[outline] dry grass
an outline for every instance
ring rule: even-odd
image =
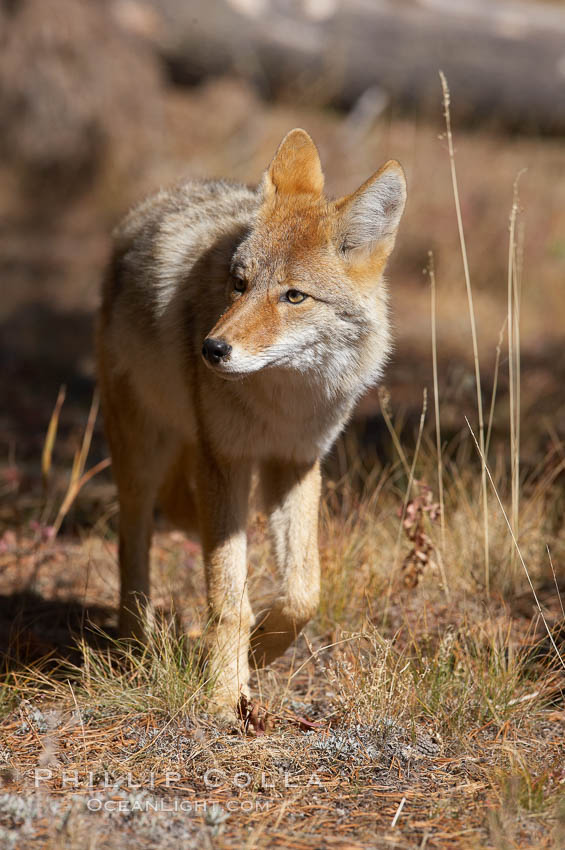
[[[134,841],[137,847],[172,846],[180,841],[196,847],[369,847],[378,846],[450,848],[558,847],[565,828],[563,788],[563,676],[553,650],[544,636],[523,573],[515,570],[496,499],[490,498],[491,595],[484,593],[479,468],[472,469],[470,437],[461,463],[446,457],[445,542],[442,548],[439,519],[422,481],[436,478],[436,459],[430,438],[418,456],[416,479],[405,502],[408,479],[401,462],[381,470],[365,465],[346,440],[341,446],[352,474],[327,485],[321,525],[324,583],[320,613],[295,648],[252,683],[269,715],[266,734],[220,731],[206,714],[207,683],[198,652],[205,609],[199,554],[177,534],[159,533],[154,550],[154,584],[158,603],[165,609],[171,599],[189,616],[181,633],[163,616],[146,646],[120,646],[112,637],[114,609],[92,607],[114,601],[116,548],[111,530],[85,535],[82,541],[25,534],[4,537],[2,591],[30,589],[70,612],[70,599],[80,599],[84,625],[76,653],[33,604],[13,630],[2,692],[2,782],[0,814],[5,846],[114,847]],[[558,565],[565,555],[561,530],[556,536],[546,505],[556,496],[551,459],[521,496],[520,546],[549,624],[557,626],[562,615],[544,547],[548,541]],[[253,595],[267,592],[271,582],[262,517],[250,529]],[[415,575],[402,568],[415,545],[414,522],[428,541],[422,569]],[[511,482],[501,469],[496,486],[511,506]],[[447,599],[438,564],[441,555],[450,593]],[[562,652],[563,635],[555,628],[555,638]],[[187,574],[185,560],[193,560],[194,574]]]

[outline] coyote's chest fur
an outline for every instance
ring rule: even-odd
[[[390,348],[389,324],[383,272],[394,242],[405,199],[405,181],[399,164],[391,161],[351,195],[333,202],[323,195],[323,176],[316,148],[303,130],[288,134],[257,189],[220,181],[187,181],[151,197],[133,209],[116,232],[114,254],[105,281],[97,335],[100,386],[120,503],[121,633],[139,630],[139,618],[131,607],[149,596],[148,552],[153,505],[160,500],[176,522],[201,534],[215,644],[211,651],[211,668],[219,676],[218,701],[233,701],[246,678],[251,610],[246,596],[245,525],[251,472],[258,470],[282,580],[281,593],[261,619],[263,632],[253,640],[254,662],[266,662],[285,647],[314,610],[319,579],[316,532],[320,461],[343,427],[359,395],[379,379]]]

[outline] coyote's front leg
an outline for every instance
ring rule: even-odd
[[[199,460],[198,482],[199,521],[206,576],[210,620],[208,640],[209,654],[209,672],[214,684],[213,706],[219,713],[226,714],[236,706],[242,689],[246,691],[249,675],[248,659],[249,633],[252,617],[247,591],[246,529],[249,493],[250,469],[244,462],[233,465],[227,462],[220,464],[204,449]]]
[[[316,611],[318,606],[320,586],[320,574],[318,548],[318,515],[320,491],[320,466],[318,460],[312,464],[266,463],[261,467],[261,477],[276,562],[281,579],[281,591],[267,612],[257,617],[257,626],[251,640],[252,650],[252,663],[258,666],[264,666],[285,651]]]

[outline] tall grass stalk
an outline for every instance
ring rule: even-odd
[[[509,530],[518,557],[523,568],[541,618],[549,638],[551,644],[562,667],[565,669],[565,663],[557,646],[544,614],[519,545],[511,523],[497,489],[492,476],[486,459],[469,421],[467,417],[464,418],[470,431],[476,447],[481,459],[482,464],[500,508],[505,522]]]
[[[500,361],[503,340],[505,327],[508,319],[506,318],[501,328],[497,345],[496,350],[493,384],[487,430],[487,433],[485,445],[485,456],[488,457],[491,437],[498,384]]]
[[[455,206],[464,271],[472,338],[477,400],[477,407],[479,423],[479,443],[482,455],[485,456],[485,441],[480,369],[476,328],[472,290],[461,211],[455,162],[455,156],[451,126],[450,105],[450,93],[445,75],[441,70],[439,73],[442,87],[445,122]],[[488,596],[490,589],[489,537],[489,527],[486,472],[483,466],[481,475],[483,511],[484,553],[484,568],[485,588]]]
[[[408,479],[410,478],[410,468],[399,438],[394,426],[390,410],[390,394],[385,388],[381,387],[378,392],[379,399],[382,415],[388,430],[391,436],[392,441],[403,467],[405,473]]]
[[[510,414],[511,474],[511,516],[513,528],[517,537],[519,536],[520,474],[520,338],[519,334],[520,312],[520,300],[519,293],[516,231],[519,209],[518,184],[522,172],[521,170],[514,181],[513,198],[509,221],[507,301],[509,390]],[[516,550],[511,546],[511,566],[513,570],[516,563]]]
[[[442,552],[445,548],[445,522],[443,476],[443,467],[439,402],[437,355],[437,331],[436,308],[436,283],[433,253],[428,251],[428,271],[431,288],[431,321],[433,378],[434,396],[436,443],[438,476],[438,490],[440,506],[440,523]]]
[[[429,251],[428,256],[428,273],[430,278],[431,292],[431,316],[432,350],[433,380],[437,463],[438,491],[440,506],[440,523],[441,549],[438,560],[446,596],[449,600],[449,589],[445,572],[444,560],[445,552],[445,510],[443,476],[443,467],[439,399],[437,357],[437,332],[436,309],[436,283],[433,253]]]
[[[41,461],[42,483],[44,498],[47,496],[48,485],[52,463],[52,454],[57,435],[60,414],[66,395],[66,389],[65,385],[61,385],[49,423],[46,436],[44,441]]]
[[[107,458],[101,461],[88,471],[84,471],[86,465],[99,408],[99,396],[96,390],[93,397],[80,449],[75,453],[68,487],[53,525],[53,536],[57,535],[67,514],[81,489],[91,478],[111,465],[111,460]]]
[[[547,551],[550,565],[556,590],[559,602],[564,622],[565,620],[565,609],[563,603],[559,586],[556,575],[549,545],[546,544]]]

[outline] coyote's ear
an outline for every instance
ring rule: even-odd
[[[404,208],[406,197],[406,184],[404,172],[400,164],[394,160],[390,160],[370,178],[354,193],[340,200],[336,204],[339,220],[338,236],[340,249],[346,254],[350,253],[352,257],[358,254],[370,254],[378,245],[388,255],[392,250],[398,227]]]
[[[324,178],[317,149],[311,138],[304,130],[298,128],[290,131],[283,139],[264,177],[265,194],[268,199],[276,194],[309,194],[318,197],[322,195],[324,184]]]

